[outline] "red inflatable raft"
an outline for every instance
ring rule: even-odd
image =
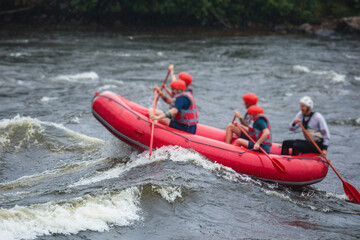
[[[155,122],[153,146],[153,149],[159,148],[163,146],[175,145],[185,148],[190,148],[205,156],[210,160],[231,168],[237,172],[255,177],[266,181],[270,181],[289,186],[297,187],[309,185],[319,182],[326,177],[328,170],[328,165],[324,159],[317,154],[305,154],[296,156],[280,155],[281,150],[281,146],[275,143],[272,145],[270,157],[275,159],[285,167],[285,173],[276,167],[272,161],[267,156],[262,153],[253,151],[240,147],[225,143],[225,131],[198,123],[196,135],[177,130]],[[133,102],[119,95],[109,92],[104,92],[100,94],[96,93],[92,101],[92,112],[96,119],[102,123],[109,131],[121,140],[134,147],[142,151],[149,150],[152,123],[148,116],[148,109]]]

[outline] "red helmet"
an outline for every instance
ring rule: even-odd
[[[257,103],[258,99],[258,97],[253,93],[246,93],[243,97],[244,102],[247,103],[251,105],[255,105]]]
[[[252,105],[254,106],[250,106],[247,110],[247,114],[248,113],[252,115],[257,115],[263,113],[263,108],[257,105]]]
[[[180,72],[178,75],[178,77],[179,79],[184,81],[185,82],[187,86],[191,84],[193,79],[191,75],[185,72]]]
[[[185,82],[180,80],[176,80],[176,81],[171,82],[170,87],[174,89],[182,89],[180,90],[185,91],[186,87]]]

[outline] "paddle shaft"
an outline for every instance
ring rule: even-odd
[[[321,155],[322,154],[322,150],[320,148],[310,135],[305,128],[301,123],[298,123],[298,124],[302,129],[304,133],[307,137],[312,143],[318,151]],[[332,165],[330,161],[325,157],[324,158],[332,168],[339,178],[344,182],[343,178],[340,175],[337,171]]]
[[[279,161],[275,159],[270,157],[266,151],[261,147],[259,145],[259,149],[273,162],[275,166],[283,172],[286,172],[285,168]],[[247,133],[244,128],[239,125],[238,126],[240,129],[249,139],[250,140],[255,144],[256,143],[254,139],[250,137],[248,133]]]
[[[149,159],[150,159],[152,152],[153,145],[154,129],[155,122],[153,119],[152,121],[151,134],[149,152]],[[153,114],[155,117],[155,113],[157,101],[157,92],[158,91],[154,90],[154,95],[153,110]]]
[[[163,83],[161,86],[161,90],[160,88],[161,92],[164,88],[169,76],[170,72],[170,70],[169,70]],[[157,102],[160,97],[160,93],[157,97],[156,102]]]
[[[153,142],[154,128],[155,122],[156,121],[152,120],[151,134],[149,152],[149,157],[150,159],[152,152]],[[161,95],[157,95],[157,92],[158,91],[154,90],[154,94],[153,111],[153,115],[155,116],[157,102],[160,96]],[[163,83],[161,87],[161,89],[162,91],[166,83],[170,73],[170,70],[169,70]]]
[[[327,158],[328,157],[323,156],[324,158],[334,171],[343,183],[343,186],[344,190],[350,201],[352,201],[356,203],[360,203],[360,194],[356,189],[355,187],[345,181],[340,175]],[[321,155],[322,153],[322,151],[313,139],[308,132],[301,123],[298,123],[299,127],[300,126],[304,133],[307,137],[309,139],[319,152]]]

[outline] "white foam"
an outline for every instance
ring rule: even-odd
[[[178,197],[180,198],[182,197],[182,193],[181,188],[177,186],[161,187],[157,187],[153,186],[152,189],[156,192],[157,192],[166,200],[170,203],[173,203]]]
[[[61,124],[54,123],[41,121],[35,118],[27,117],[21,117],[20,115],[16,115],[13,119],[2,119],[0,122],[0,129],[3,133],[0,139],[0,146],[4,147],[7,146],[12,146],[17,152],[24,144],[32,144],[34,143],[33,139],[35,138],[35,142],[38,135],[42,135],[45,131],[45,127],[50,126],[57,128],[62,130],[73,138],[78,139],[94,144],[104,144],[103,140],[85,135],[80,133],[75,132],[65,127]],[[19,128],[24,128],[25,132],[22,140],[17,140],[17,145],[14,145],[11,138]]]
[[[331,71],[327,73],[326,76],[326,77],[334,82],[338,83],[341,82],[345,82],[346,76],[347,75],[340,74],[333,71]]]
[[[99,78],[98,74],[95,72],[86,72],[77,74],[69,75],[60,75],[54,78],[54,80],[58,81],[62,81],[75,82],[87,80],[98,80]]]
[[[347,196],[345,195],[347,194],[339,194],[328,192],[326,193],[326,197],[333,198],[335,198],[346,201],[347,200],[349,200]]]
[[[225,171],[224,178],[233,181],[238,181],[240,177],[243,180],[248,181],[250,178],[237,173],[233,170],[220,164],[210,161],[202,155],[192,150],[186,149],[176,146],[165,146],[160,148],[153,152],[151,157],[149,160],[149,152],[147,151],[141,153],[133,152],[129,154],[130,160],[126,163],[112,168],[106,171],[98,172],[93,176],[84,178],[73,184],[69,187],[74,187],[79,186],[86,185],[109,179],[117,178],[124,173],[136,167],[149,164],[153,162],[157,162],[162,161],[168,159],[175,162],[191,162],[208,170],[218,172]],[[228,178],[226,172],[231,172],[231,173],[236,175],[236,177],[233,176]]]
[[[294,67],[293,65],[293,70],[294,72],[303,73],[308,73],[310,72],[309,68],[308,68],[304,66],[299,65],[295,65]]]
[[[44,128],[41,125],[39,121],[33,121],[35,120],[29,117],[21,117],[18,115],[11,119],[4,119],[0,121],[0,130],[4,130],[3,136],[1,140],[1,146],[3,147],[7,146],[11,146],[17,151],[24,145],[26,144],[33,143],[32,139],[36,137],[36,135],[40,134],[40,135],[44,132]],[[23,138],[19,141],[17,141],[17,145],[11,141],[11,136],[15,135],[16,131],[20,128],[24,128],[25,130]]]
[[[79,117],[76,116],[70,119],[70,123],[77,124],[81,123],[80,122],[80,121]]]
[[[357,76],[353,78],[357,81],[360,81],[360,76]]]
[[[354,121],[358,124],[360,124],[360,118],[358,118]]]
[[[299,65],[297,65],[293,66],[293,72],[304,73],[309,73],[317,75],[325,76],[325,78],[331,80],[336,83],[345,82],[346,78],[346,75],[340,74],[332,70],[330,71],[313,71],[311,70],[307,67]]]
[[[345,57],[349,59],[358,59],[358,57],[353,55],[345,54],[344,55]]]
[[[130,57],[133,55],[129,53],[117,53],[116,56],[125,57]]]
[[[0,137],[0,146],[3,147],[9,145],[11,141],[10,142],[9,135],[10,134],[2,134]]]
[[[58,99],[56,98],[58,97],[49,97],[43,96],[45,97],[42,97],[40,101],[43,102],[48,102],[54,100]]]
[[[296,200],[291,199],[291,198],[283,193],[278,192],[273,190],[262,189],[260,190],[264,191],[267,195],[276,197],[282,200],[290,202],[302,207],[312,209],[310,210],[317,211],[326,212],[330,212],[330,209],[327,207],[325,207],[321,209],[312,205],[311,205],[307,203],[303,203]],[[307,197],[309,197],[308,195]],[[303,197],[303,194],[302,195]]]
[[[11,53],[10,56],[13,57],[19,58],[20,57],[27,56],[31,56],[31,54],[29,53],[19,52],[15,52],[17,53]]]
[[[337,83],[341,82],[345,82],[346,76],[335,72],[336,71],[313,71],[312,73],[317,75],[321,75],[325,77],[327,79]]]
[[[138,188],[133,187],[116,194],[106,194],[94,196],[89,195],[60,202],[53,201],[48,203],[28,206],[16,206],[10,209],[0,209],[0,239],[14,240],[17,239],[33,239],[39,236],[55,234],[75,234],[81,231],[89,230],[101,232],[109,230],[112,225],[123,226],[128,226],[137,221],[141,220],[139,204],[140,200],[140,192]]]

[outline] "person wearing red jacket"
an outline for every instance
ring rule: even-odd
[[[173,101],[171,109],[165,112],[160,110],[155,113],[155,115],[151,114],[151,108],[149,111],[149,115],[151,120],[159,120],[159,122],[163,124],[179,130],[195,134],[198,121],[198,116],[197,107],[194,98],[191,93],[185,92],[186,86],[185,82],[180,80],[176,80],[170,84],[171,90],[173,96]]]
[[[226,133],[225,142],[230,144],[234,133],[239,137],[241,138],[248,139],[245,134],[242,133],[240,129],[236,127],[234,123],[229,123],[226,129]],[[243,97],[244,105],[246,109],[256,104],[258,100],[258,97],[253,93],[246,93]],[[245,126],[249,126],[251,122],[251,121],[250,117],[248,113],[244,114],[244,119],[237,110],[234,111],[235,115],[235,116],[239,118],[241,124]]]
[[[264,113],[262,107],[254,105],[247,109],[247,112],[250,116],[252,123],[248,126],[241,125],[237,127],[244,129],[255,142],[255,143],[246,139],[238,138],[235,142],[235,146],[243,146],[249,149],[253,149],[259,151],[261,146],[267,153],[270,153],[272,142],[272,135],[270,122]]]

